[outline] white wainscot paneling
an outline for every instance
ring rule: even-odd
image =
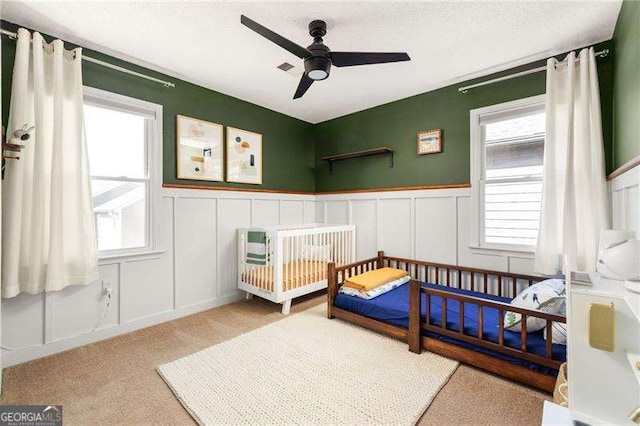
[[[99,329],[109,328],[118,324],[119,301],[120,297],[119,290],[119,264],[100,266],[99,271],[101,279],[87,286],[71,286],[62,291],[54,292],[46,294],[47,312],[51,312],[48,322],[51,326],[51,335],[46,341],[54,341],[93,331],[95,327],[99,325]],[[110,305],[107,311],[108,296],[104,293],[103,282],[105,287],[110,285],[112,292]],[[102,319],[106,311],[106,316]]]
[[[121,290],[121,323],[126,323],[146,318],[173,310],[174,294],[171,263],[166,260],[166,255],[160,258],[150,260],[130,261],[121,264],[122,271]]]
[[[452,197],[429,197],[415,199],[415,257],[418,259],[447,264],[455,264],[457,259],[456,220],[456,199]]]
[[[326,218],[325,223],[332,224],[349,224],[349,204],[347,200],[342,201],[326,201]]]
[[[2,300],[2,346],[11,349],[15,349],[37,345],[44,343],[44,306],[45,300],[44,293],[33,295],[23,293],[15,297]],[[3,366],[9,366],[4,360],[5,355],[3,352]]]
[[[612,205],[612,224],[614,229],[623,230],[634,230],[640,239],[640,165],[636,167],[616,177],[610,182],[610,186]]]
[[[458,264],[465,266],[491,270],[504,271],[508,271],[508,258],[498,253],[481,253],[470,247],[472,239],[471,233],[472,213],[470,197],[457,197],[458,209],[457,225],[458,233]]]
[[[303,223],[315,223],[317,222],[316,218],[317,206],[318,202],[312,201],[307,200],[303,202],[304,204]]]
[[[176,289],[176,307],[181,308],[213,299],[217,296],[216,257],[216,200],[205,198],[176,198],[175,236],[176,246],[175,263]]]
[[[262,226],[271,225],[279,223],[280,213],[280,204],[278,200],[255,199],[253,202],[251,211],[252,215],[251,221],[253,226]]]
[[[14,298],[2,300],[2,345],[12,350],[3,351],[4,366],[13,365],[196,312],[240,299],[236,286],[237,245],[236,228],[254,225],[268,225],[308,223],[324,219],[324,203],[317,201],[314,196],[281,194],[241,193],[222,191],[169,189],[162,191],[158,221],[154,226],[156,233],[156,252],[141,256],[101,260],[100,272],[101,280],[88,286],[71,286],[59,292],[34,295],[22,294]],[[104,314],[107,300],[103,292],[103,280],[111,285],[113,293],[109,311],[97,330],[93,331]]]
[[[379,221],[377,225],[379,247],[387,253],[393,256],[409,258],[413,257],[412,242],[412,211],[411,213],[412,201],[409,197],[400,199],[380,199],[378,203]]]
[[[314,206],[315,213],[314,216],[314,221],[312,222],[321,223],[326,223],[325,218],[325,203],[322,201],[316,201],[318,202],[313,202]]]
[[[623,228],[628,229],[635,230],[638,237],[640,237],[640,185],[636,185],[625,189],[624,218],[624,223]]]
[[[509,256],[509,272],[519,274],[532,275],[536,275],[534,269],[534,261],[533,257],[526,258],[514,256]]]
[[[304,223],[304,201],[296,201],[284,200],[280,202],[280,219],[279,223],[282,225],[291,225],[300,224]]]
[[[251,219],[250,200],[246,199],[218,199],[218,226],[217,231],[218,263],[220,266],[218,275],[219,281],[218,286],[219,292],[218,296],[228,296],[238,293],[237,286],[237,228],[250,227]]]
[[[146,259],[125,259],[120,263],[121,273],[120,291],[121,295],[120,301],[121,311],[120,324],[126,324],[136,320],[148,318],[158,314],[165,313],[174,309],[174,286],[173,247],[174,211],[178,206],[178,201],[170,197],[162,197],[160,207],[161,211],[159,216],[160,222],[157,228],[158,249],[163,251],[159,256]]]
[[[376,256],[377,252],[376,221],[377,200],[354,200],[350,202],[352,215],[351,223],[356,226],[356,256],[359,260]]]

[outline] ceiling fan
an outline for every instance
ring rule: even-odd
[[[321,20],[314,20],[309,25],[309,33],[313,38],[313,43],[305,48],[287,39],[245,16],[241,14],[241,23],[269,40],[304,60],[305,71],[294,95],[293,100],[302,97],[314,81],[324,80],[329,77],[331,66],[343,67],[405,61],[409,62],[410,58],[407,53],[342,52],[332,52],[323,42],[322,38],[326,33],[326,23]]]

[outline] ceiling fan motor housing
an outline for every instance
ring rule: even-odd
[[[314,43],[306,48],[313,54],[304,60],[305,71],[310,78],[314,80],[323,80],[329,77],[330,70],[332,64],[328,56],[330,51],[328,47],[321,43]]]
[[[305,71],[309,78],[313,80],[323,80],[329,77],[330,69],[332,64],[328,56],[330,49],[326,46],[323,43],[322,37],[326,35],[326,25],[325,21],[319,20],[315,20],[309,23],[309,33],[314,39],[314,43],[307,47],[307,49],[312,55],[304,60]]]

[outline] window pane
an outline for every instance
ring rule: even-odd
[[[99,251],[127,248],[146,247],[146,202],[147,184],[138,182],[111,181],[92,179],[92,187],[95,219],[98,241],[98,247]]]
[[[544,112],[485,124],[485,179],[508,178],[520,178],[530,176],[541,176],[544,150],[545,116]]]
[[[493,243],[525,245],[532,246],[536,244],[538,235],[541,204],[541,196],[542,182],[514,183],[495,183],[487,182],[485,186],[484,225],[486,242]]]
[[[503,111],[501,120],[484,123],[484,204],[483,208],[484,218],[484,240],[488,243],[534,246],[537,241],[541,204],[541,199],[545,126],[545,114],[543,110],[524,115],[509,117],[509,111]],[[507,182],[514,179],[522,182]],[[523,114],[516,110],[513,114]]]
[[[544,142],[542,139],[531,143],[513,143],[496,146],[487,145],[486,154],[486,164],[485,175],[486,179],[519,178],[529,176],[542,176],[542,169]]]
[[[145,118],[138,115],[85,104],[84,109],[84,115],[91,174],[95,176],[127,177],[142,178],[146,177],[145,132]]]
[[[486,142],[496,141],[514,138],[520,138],[525,136],[544,135],[545,131],[545,112],[543,111],[537,113],[520,117],[485,124],[485,138]]]

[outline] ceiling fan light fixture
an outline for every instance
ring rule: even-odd
[[[328,73],[326,71],[322,70],[311,70],[308,74],[309,78],[313,80],[323,80],[327,78],[328,77]]]
[[[310,79],[318,81],[319,80],[323,80],[329,77],[330,70],[331,66],[331,61],[323,56],[313,56],[305,59],[304,64],[307,75]]]

